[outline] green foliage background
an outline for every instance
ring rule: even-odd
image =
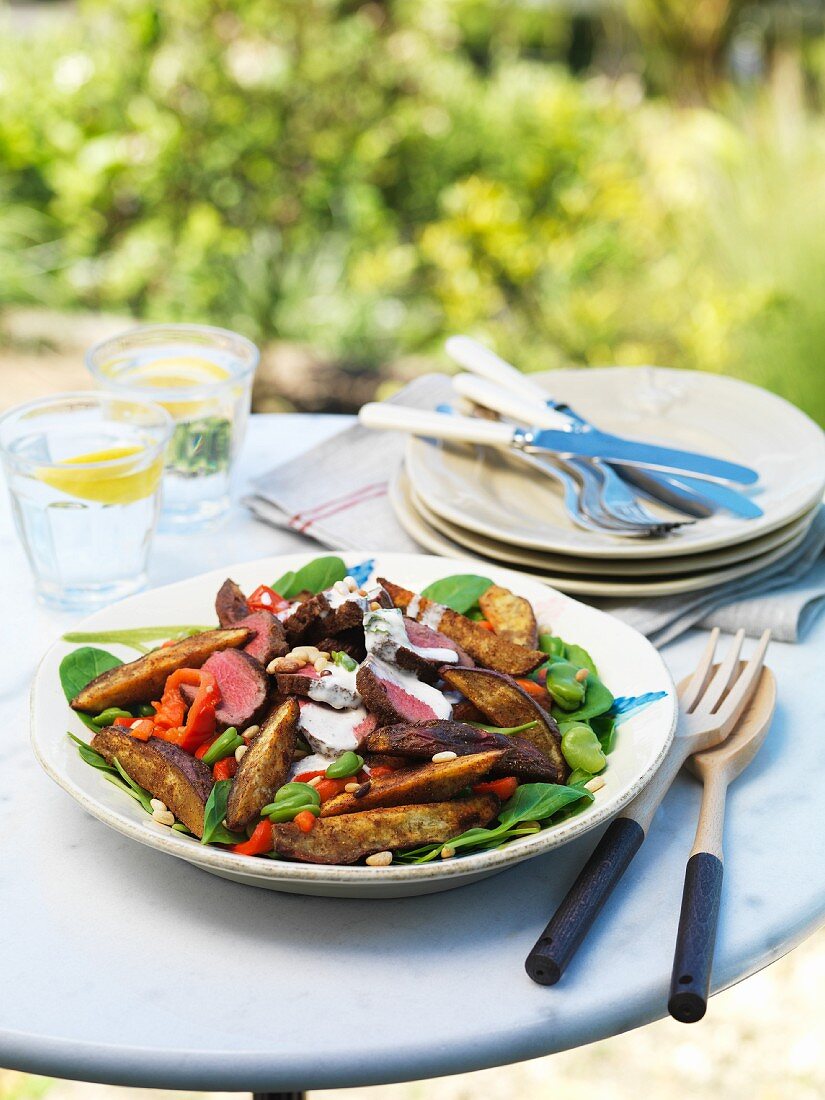
[[[347,366],[378,365],[410,351],[434,352],[451,331],[479,334],[527,370],[570,363],[654,363],[735,373],[775,388],[825,421],[825,396],[820,361],[825,342],[825,313],[822,309],[825,137],[820,119],[801,114],[792,123],[763,96],[744,102],[720,89],[714,110],[644,99],[637,78],[576,77],[556,62],[571,33],[568,17],[500,0],[392,0],[384,4],[313,0],[88,0],[76,18],[28,38],[0,32],[0,304],[33,300],[56,306],[126,310],[148,319],[190,319],[228,325],[259,339],[275,337],[309,344]]]

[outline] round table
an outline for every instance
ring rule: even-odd
[[[361,1086],[475,1070],[559,1051],[639,1026],[664,1015],[683,878],[700,796],[698,784],[681,776],[659,811],[648,839],[559,986],[535,986],[524,973],[523,959],[598,838],[595,834],[473,886],[411,899],[372,901],[304,897],[243,887],[131,842],[88,816],[38,769],[28,743],[26,696],[39,655],[73,620],[38,606],[4,498],[0,523],[3,564],[0,586],[8,620],[0,685],[2,784],[0,799],[0,889],[5,927],[0,943],[0,1065],[42,1074],[123,1085],[212,1090],[282,1090]],[[817,746],[824,716],[819,687],[825,618],[800,646],[773,645],[768,658],[779,679],[780,702],[769,738],[747,775],[731,789],[726,834],[728,859],[714,973],[715,988],[731,985],[781,956],[816,928],[825,914],[825,842],[819,794],[825,784],[825,758]],[[152,561],[152,584],[160,584],[233,562],[307,546],[305,539],[257,523],[238,505],[225,526],[205,536],[159,536]],[[253,416],[237,483],[312,444],[348,422],[338,417]],[[664,650],[676,679],[693,669],[705,635],[695,631]]]

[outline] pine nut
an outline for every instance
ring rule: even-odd
[[[175,815],[168,810],[162,810],[154,809],[152,815],[152,819],[158,824],[165,826],[171,826],[175,824]]]
[[[589,674],[589,670],[586,668],[581,668],[576,672],[575,676],[575,680],[580,683],[585,681]]]
[[[248,742],[251,741],[260,730],[260,726],[255,723],[242,732],[243,739]]]
[[[345,785],[344,790],[348,793],[353,793],[359,789],[360,784],[356,782],[352,782]]]
[[[589,792],[594,793],[605,786],[605,779],[601,776],[596,776],[584,785],[584,789],[588,790]]]
[[[314,663],[314,668],[316,672],[320,673],[326,670],[329,662],[325,656],[320,656]]]
[[[370,601],[369,607],[371,611],[376,611],[380,609],[381,605],[376,601]]]
[[[249,750],[249,746],[245,744],[237,747],[234,755],[237,762],[240,763],[244,756]]]
[[[372,854],[366,858],[366,864],[370,866],[387,866],[391,864],[393,859],[392,853],[389,851],[383,851]]]
[[[450,846],[446,846],[441,849],[440,858],[443,859],[448,859],[453,858],[456,854],[456,849]]]
[[[322,782],[323,776],[316,776],[309,780],[308,781],[308,785],[313,787],[317,787]]]
[[[351,576],[347,575],[344,579],[343,583],[350,592],[354,592],[358,590],[358,585],[355,579]]]
[[[457,752],[450,750],[444,750],[433,755],[432,762],[436,763],[447,762],[457,758]]]
[[[167,810],[167,807],[165,803],[159,799],[155,798],[150,798],[150,804],[153,810],[160,811],[161,812]]]

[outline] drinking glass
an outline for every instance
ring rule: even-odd
[[[258,350],[248,339],[224,329],[197,325],[174,324],[141,326],[97,344],[87,353],[86,364],[99,386],[121,395],[150,400],[163,406],[176,422],[166,456],[161,527],[165,531],[195,530],[222,517],[230,505],[230,481],[233,464],[243,439],[250,407],[252,381],[259,358]]]
[[[18,406],[0,416],[0,454],[10,494],[15,523],[34,575],[37,594],[42,601],[59,609],[84,609],[116,600],[145,586],[148,555],[159,512],[164,453],[173,429],[170,415],[157,405],[92,392],[64,394]]]

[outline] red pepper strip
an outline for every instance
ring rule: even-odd
[[[259,823],[248,840],[232,846],[231,851],[240,854],[252,856],[266,853],[273,849],[272,824],[266,820]]]
[[[507,777],[496,780],[477,784],[472,787],[473,792],[478,794],[493,793],[502,801],[509,799],[515,792],[518,786],[518,779],[514,777]]]
[[[293,782],[300,782],[307,783],[312,779],[318,777],[325,777],[325,770],[318,770],[316,771],[307,771],[296,775],[292,781]]]
[[[247,598],[246,603],[251,612],[264,610],[276,613],[283,610],[289,606],[289,601],[280,596],[273,588],[262,584]]]
[[[368,778],[376,778],[385,777],[394,774],[394,769],[387,766],[378,765],[376,766],[371,766],[369,773]]]
[[[354,777],[347,777],[338,779],[324,778],[317,784],[315,788],[318,792],[322,803],[331,798],[341,793],[345,790],[346,785],[355,781]]]
[[[535,698],[545,698],[546,694],[545,688],[541,685],[530,679],[517,678],[515,682],[528,694]]]
[[[149,740],[154,734],[154,721],[148,718],[136,717],[131,718],[125,717],[117,717],[113,724],[118,727],[128,729],[132,737],[138,740],[145,741]]]
[[[221,698],[215,677],[205,670],[182,669],[173,672],[167,680],[155,719],[155,736],[167,740],[192,753],[205,741],[215,737],[215,712]],[[197,687],[196,695],[190,707],[184,726],[182,717],[186,707],[179,688],[184,684]]]
[[[230,756],[217,761],[213,768],[213,776],[216,782],[233,778],[237,772],[238,764],[234,756]]]
[[[490,632],[495,632],[493,625],[486,619],[476,620],[476,625]]]
[[[203,742],[196,750],[194,754],[197,759],[202,759],[217,739],[218,738],[213,738],[213,739]]]
[[[293,820],[302,833],[310,833],[315,825],[316,817],[310,810],[304,810],[297,814]]]

